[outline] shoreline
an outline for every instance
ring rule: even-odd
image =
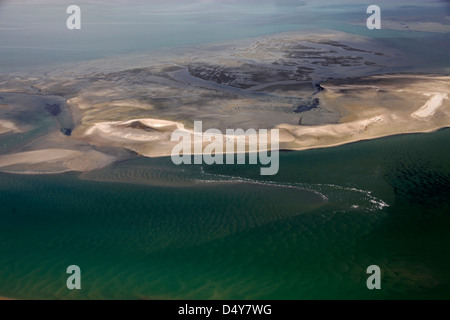
[[[392,134],[383,135],[375,136],[368,138],[357,139],[333,144],[316,146],[295,148],[279,148],[278,150],[280,153],[297,152],[322,149],[329,149],[357,143],[362,142],[393,137],[406,135],[425,134],[434,133],[443,130],[450,129],[450,124],[446,126],[434,128],[426,131],[414,131]],[[25,175],[54,175],[72,172],[76,173],[77,172],[83,175],[92,171],[93,170],[84,171],[82,170],[66,169],[59,171],[52,171],[42,172],[5,170],[1,170],[0,166],[0,173],[10,174]],[[149,156],[145,156],[145,158],[170,158],[170,154],[164,154],[166,155]],[[15,300],[10,298],[0,297],[0,300]],[[217,153],[220,155],[224,155],[227,153]],[[123,161],[124,159],[111,163],[113,164],[119,161]],[[107,167],[102,167],[97,169],[103,169]],[[196,154],[191,154],[192,157]]]
[[[371,138],[365,138],[352,141],[353,140],[346,142],[338,143],[330,145],[311,147],[308,147],[295,149],[291,149],[283,150],[288,152],[303,151],[319,149],[324,149],[338,147],[343,146],[348,144],[352,144],[362,142],[374,140],[387,138],[392,137],[405,135],[426,134],[438,132],[438,131],[448,129],[450,128],[450,124],[448,125],[443,127],[439,127],[425,131],[414,131],[399,133],[383,135],[370,137]]]

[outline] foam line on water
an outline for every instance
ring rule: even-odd
[[[370,211],[382,210],[384,208],[390,206],[385,201],[372,195],[372,191],[364,190],[352,187],[346,187],[333,184],[318,184],[296,183],[282,183],[274,181],[264,181],[241,177],[239,176],[232,176],[220,174],[214,174],[205,172],[202,166],[200,169],[201,174],[210,177],[214,179],[195,179],[195,183],[245,183],[275,187],[290,188],[296,189],[298,190],[311,192],[321,197],[325,201],[342,202],[342,196],[333,197],[333,191],[350,192],[360,194],[364,197],[359,199],[362,200],[369,206],[365,207],[352,203],[347,206],[351,209],[366,209]]]

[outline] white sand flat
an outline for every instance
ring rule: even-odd
[[[440,93],[435,95],[426,102],[425,105],[411,115],[414,117],[423,118],[425,118],[433,115],[438,108],[443,104],[444,99],[447,99],[448,95],[444,93]]]

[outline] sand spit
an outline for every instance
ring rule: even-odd
[[[41,150],[22,152],[0,156],[0,170],[5,172],[34,174],[45,173],[59,173],[69,171],[89,171],[103,167],[117,160],[113,157],[94,150],[90,150],[85,152],[75,150],[59,149],[44,149]]]

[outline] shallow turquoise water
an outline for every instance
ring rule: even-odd
[[[243,39],[289,31],[317,32],[317,30],[335,30],[361,35],[378,40],[381,48],[392,48],[400,51],[405,56],[401,59],[407,71],[440,71],[439,66],[448,67],[447,49],[448,35],[408,31],[368,30],[365,24],[369,16],[366,12],[368,4],[364,2],[346,1],[312,1],[302,5],[293,1],[288,5],[280,5],[284,1],[243,1],[230,3],[218,1],[212,3],[192,1],[125,1],[121,2],[101,1],[77,1],[81,9],[81,30],[69,31],[66,26],[68,2],[48,1],[37,4],[30,0],[17,2],[11,1],[0,3],[0,73],[46,71],[47,67],[57,64],[90,60],[145,51],[151,57],[153,49],[167,49],[183,46],[195,46],[207,43]],[[390,19],[402,16],[414,20],[442,18],[450,7],[444,3],[395,3],[391,1],[381,1],[382,19]]]
[[[430,134],[403,135],[326,149],[281,153],[280,174],[263,180],[257,166],[174,167],[168,159],[138,159],[127,161],[84,177],[103,181],[82,180],[74,173],[44,176],[25,176],[1,174],[0,182],[0,296],[19,298],[69,299],[92,298],[159,299],[163,298],[216,299],[289,299],[450,298],[450,252],[450,152],[446,149],[450,136],[449,129]],[[80,265],[82,273],[82,291],[69,291],[66,287],[66,267],[73,264]],[[374,263],[382,269],[382,290],[374,292],[366,288],[366,268]]]

